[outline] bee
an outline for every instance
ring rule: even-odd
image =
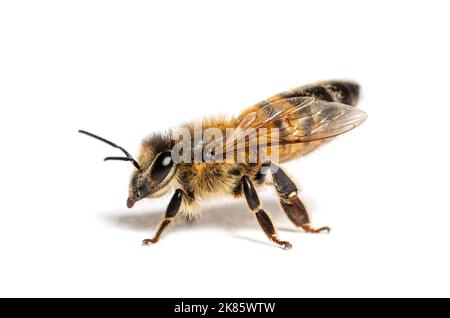
[[[142,141],[137,161],[123,148],[108,140],[83,130],[78,131],[104,142],[122,151],[125,156],[115,157],[106,157],[105,160],[119,160],[131,162],[135,168],[131,176],[126,205],[131,209],[135,203],[143,199],[149,199],[172,193],[171,199],[165,212],[163,220],[158,226],[153,237],[142,240],[143,246],[158,242],[163,232],[178,214],[190,218],[197,216],[200,209],[200,201],[210,200],[218,195],[233,198],[245,197],[249,208],[254,214],[260,226],[270,241],[285,249],[291,249],[291,243],[280,239],[268,211],[263,209],[257,191],[264,186],[273,185],[283,210],[291,221],[299,228],[308,233],[330,232],[330,227],[314,227],[309,212],[301,198],[296,184],[280,166],[284,162],[306,155],[331,139],[360,125],[367,117],[366,113],[356,108],[359,95],[359,85],[349,81],[323,81],[315,84],[299,87],[274,96],[245,110],[238,116],[227,118],[207,118],[200,121],[201,133],[213,128],[223,136],[209,140],[203,136],[198,140],[194,139],[199,122],[189,123],[179,126],[191,136],[177,134],[173,131],[166,133],[155,133]],[[261,156],[250,160],[250,153],[256,149],[266,149],[268,154],[278,153],[276,157]],[[183,141],[191,142],[179,152],[185,160],[175,160],[175,149]],[[198,153],[198,149],[203,150],[198,161],[191,151]],[[244,134],[245,142],[237,142]],[[245,133],[252,128],[252,133]],[[242,160],[235,160],[238,155]]]

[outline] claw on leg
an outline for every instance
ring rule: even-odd
[[[276,235],[272,235],[271,238],[271,240],[282,248],[287,250],[292,248],[292,244],[287,241],[283,241],[279,239]]]
[[[158,242],[158,239],[154,238],[150,239],[146,239],[142,240],[142,245],[144,246],[148,246],[157,242]]]
[[[299,226],[306,232],[309,233],[321,233],[323,232],[330,233],[331,229],[330,227],[326,226],[318,228],[315,228],[310,225],[312,224],[303,224]]]

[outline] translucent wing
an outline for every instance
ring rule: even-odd
[[[268,147],[304,143],[331,138],[346,132],[360,125],[367,117],[366,113],[352,106],[335,102],[329,102],[311,97],[289,96],[278,95],[243,112],[236,120],[235,124],[236,130],[229,133],[223,138],[217,139],[205,146],[211,152],[214,159],[226,155],[248,151],[257,147]],[[214,149],[222,149],[221,153],[214,153]]]

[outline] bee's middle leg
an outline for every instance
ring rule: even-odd
[[[253,185],[248,176],[243,176],[241,180],[242,182],[242,186],[249,208],[254,212],[259,223],[261,227],[270,240],[285,249],[289,249],[293,247],[289,242],[280,240],[277,234],[274,226],[269,216],[261,207],[260,201]]]
[[[153,238],[142,240],[142,244],[147,246],[147,245],[158,242],[162,233],[167,226],[171,223],[178,212],[180,208],[182,200],[183,194],[184,193],[181,189],[177,189],[174,194],[166,210],[165,217],[158,227],[156,233]]]
[[[262,167],[266,169],[269,168],[272,175],[272,178],[277,192],[279,196],[282,207],[288,217],[297,227],[301,227],[306,232],[311,233],[330,232],[330,228],[327,226],[315,228],[311,225],[311,219],[307,210],[304,204],[298,196],[298,190],[296,185],[282,169],[276,165],[270,162],[266,162]]]

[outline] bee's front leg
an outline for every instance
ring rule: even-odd
[[[144,239],[142,242],[143,245],[147,245],[158,242],[162,233],[167,226],[171,223],[178,212],[180,208],[182,200],[184,193],[181,189],[177,189],[174,194],[166,210],[165,217],[158,227],[156,233],[154,237],[150,239]]]
[[[266,162],[263,166],[270,169],[276,190],[280,198],[280,202],[284,210],[288,217],[297,227],[301,227],[306,232],[311,233],[330,232],[330,228],[327,226],[315,228],[311,225],[311,219],[307,210],[304,204],[298,196],[298,190],[296,185],[282,169],[276,165],[270,162]]]

